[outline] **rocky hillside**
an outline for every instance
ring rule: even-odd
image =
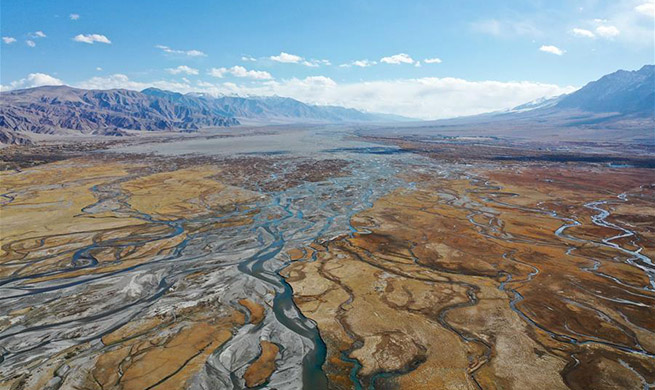
[[[212,111],[204,107],[173,102],[169,100],[135,91],[119,89],[113,90],[85,90],[62,86],[48,86],[2,93],[0,108],[0,128],[16,131],[42,133],[57,133],[67,129],[87,134],[116,134],[123,130],[163,131],[168,130],[192,131],[204,127],[214,127],[236,125],[240,123],[235,118]]]
[[[320,106],[307,104],[291,98],[275,96],[266,97],[260,96],[243,97],[233,96],[226,96],[214,97],[202,94],[182,94],[149,87],[141,92],[145,94],[158,97],[172,102],[202,107],[211,111],[240,119],[254,119],[275,122],[326,122],[330,123],[347,122],[362,122],[399,120],[408,119],[394,116],[372,113],[366,113],[353,109],[335,106]]]
[[[639,115],[637,116],[653,116],[655,111],[655,65],[646,65],[635,71],[620,70],[604,76],[597,80],[589,83],[579,90],[562,98],[555,106],[559,109],[578,109],[584,111],[597,113],[602,112]]]

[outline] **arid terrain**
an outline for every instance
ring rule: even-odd
[[[2,148],[0,287],[0,389],[227,389],[248,388],[303,389],[647,389],[655,387],[655,162],[648,152],[620,154],[616,145],[603,155],[596,152],[604,146],[567,147],[566,153],[498,140],[441,140],[437,142],[318,126],[306,129],[266,129],[238,136],[236,131],[224,131],[221,136],[196,135],[175,142],[169,138],[53,143]]]

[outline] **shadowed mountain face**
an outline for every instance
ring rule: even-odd
[[[624,114],[635,114],[641,116],[653,116],[655,111],[655,65],[647,65],[636,71],[630,71],[620,70],[602,77],[598,80],[590,83],[579,90],[562,98],[555,106],[560,109],[574,108],[590,112],[614,112]]]
[[[74,130],[89,134],[120,134],[122,129],[151,131],[160,130],[182,130],[191,131],[203,127],[237,125],[239,121],[222,113],[212,111],[200,105],[184,104],[130,90],[84,90],[61,86],[49,86],[3,93],[0,108],[0,127],[16,131],[26,131],[38,133],[56,133],[64,129]]]

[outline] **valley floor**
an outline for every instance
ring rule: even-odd
[[[219,389],[246,388],[307,389],[647,389],[655,386],[655,169],[650,155],[596,154],[518,146],[499,140],[428,140],[319,126],[306,129],[257,128],[245,134],[212,134],[173,139],[83,142],[1,149],[0,264],[0,389]]]

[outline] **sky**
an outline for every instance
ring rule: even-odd
[[[543,0],[457,0],[429,1],[351,0],[270,0],[152,1],[2,0],[0,7],[0,83],[2,90],[61,84],[94,89],[125,88],[138,90],[152,86],[184,93],[201,92],[213,95],[275,95],[291,97],[312,104],[347,106],[370,112],[389,113],[424,119],[452,117],[506,109],[535,99],[569,93],[600,76],[620,69],[633,70],[655,62],[655,0]]]

